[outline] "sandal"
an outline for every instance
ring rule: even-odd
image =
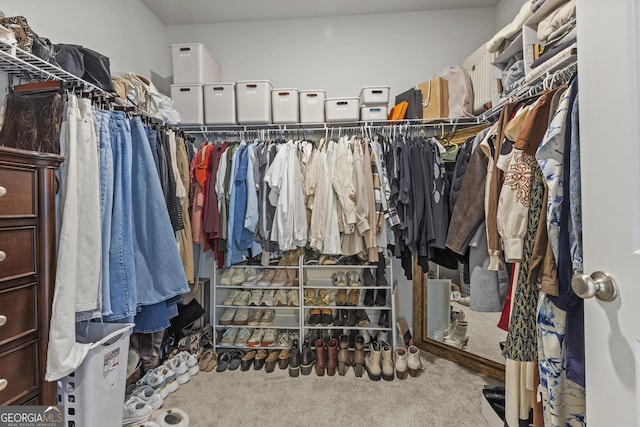
[[[304,299],[305,305],[312,306],[318,305],[317,304],[317,299],[316,290],[314,289],[306,289]]]
[[[217,363],[216,372],[223,372],[228,369],[226,368],[228,367],[231,360],[229,352],[225,352],[220,355],[219,355]]]
[[[348,282],[349,286],[362,286],[361,278],[359,273],[357,271],[353,270],[347,273]]]
[[[347,286],[347,276],[344,272],[339,272],[333,273],[332,280],[334,286]]]
[[[235,351],[231,351],[230,357],[230,361],[228,366],[228,370],[232,371],[238,369],[244,356],[244,351],[238,350],[233,350]]]
[[[198,367],[199,365],[200,370],[205,372],[209,372],[215,368],[217,364],[218,360],[218,355],[211,349],[204,351],[204,352],[199,360]]]

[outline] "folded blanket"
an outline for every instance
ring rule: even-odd
[[[538,40],[543,41],[547,40],[552,33],[557,30],[565,24],[570,21],[570,19],[576,15],[576,0],[570,0],[570,1],[562,5],[552,12],[538,24],[537,33]]]
[[[498,51],[501,47],[505,39],[507,39],[511,37],[519,31],[520,31],[524,23],[533,14],[530,3],[527,2],[523,5],[518,14],[511,23],[508,24],[497,33],[486,45],[488,52],[493,53]]]

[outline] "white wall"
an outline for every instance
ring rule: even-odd
[[[528,2],[528,0],[501,0],[495,8],[496,12],[496,30],[499,30],[512,21],[522,7],[525,2]]]
[[[328,97],[358,96],[361,87],[369,85],[391,85],[392,97],[433,76],[446,66],[460,63],[495,33],[495,8],[479,8],[474,9],[302,19],[186,26],[167,26],[170,43],[200,42],[205,44],[222,65],[223,81],[231,81],[268,79],[276,88],[325,89]]]
[[[3,0],[0,7],[6,16],[22,15],[26,17],[31,28],[40,36],[49,38],[53,43],[80,44],[108,56],[110,60],[112,73],[123,72],[134,72],[153,77],[155,83],[162,87],[167,85],[160,80],[171,75],[170,55],[165,26],[138,0],[111,0],[107,1],[93,0]]]

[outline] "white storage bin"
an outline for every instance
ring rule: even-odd
[[[280,124],[299,123],[299,94],[297,89],[275,89],[271,91],[272,107],[272,118],[274,124]]]
[[[58,405],[64,407],[64,426],[120,427],[122,424],[123,406],[126,384],[126,375],[129,347],[129,339],[134,323],[106,323],[90,322],[83,324],[77,324],[76,335],[78,342],[91,344],[87,355],[78,369],[73,373],[58,381]]]
[[[325,109],[324,105],[326,97],[326,92],[321,90],[307,90],[303,91],[300,91],[299,97],[300,111],[300,123],[323,123],[325,120]]]
[[[325,112],[326,122],[356,122],[359,120],[360,108],[360,100],[356,97],[351,97],[347,98],[329,98],[325,100]]]
[[[171,97],[174,103],[174,108],[180,113],[182,124],[204,124],[203,101],[203,85],[199,84],[186,84],[184,85],[171,85]]]
[[[208,125],[217,125],[236,124],[235,83],[217,83],[219,84],[203,85],[204,97],[204,122]]]
[[[236,89],[237,121],[240,124],[269,124],[272,120],[271,92],[273,88],[271,82],[266,80],[260,80],[256,81],[240,81],[236,83]]]
[[[190,44],[171,44],[172,57],[173,77],[174,84],[192,84],[196,83],[207,84],[219,82],[221,77],[221,66],[215,58],[202,43],[192,43]]]
[[[388,116],[388,106],[361,106],[360,120],[365,121],[383,121],[387,120]]]
[[[360,93],[360,100],[361,104],[369,106],[378,105],[388,105],[389,101],[389,96],[390,86],[368,86],[363,88]]]

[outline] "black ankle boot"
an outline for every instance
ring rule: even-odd
[[[374,289],[368,289],[365,291],[364,302],[364,306],[369,307],[373,306],[374,304]]]
[[[300,373],[301,356],[299,346],[298,340],[294,339],[291,346],[289,360],[289,375],[292,377],[298,377]]]
[[[379,327],[388,328],[389,326],[389,310],[381,310],[380,315],[378,322]]]
[[[342,310],[348,312],[346,321],[343,325],[350,327],[356,326],[357,320],[356,314],[356,310],[352,309],[348,310]]]
[[[309,375],[312,371],[315,360],[315,354],[311,347],[309,338],[308,337],[304,339],[302,350],[301,361],[300,368],[302,375]]]
[[[376,291],[375,302],[375,306],[385,306],[386,304],[386,289],[377,289]]]

